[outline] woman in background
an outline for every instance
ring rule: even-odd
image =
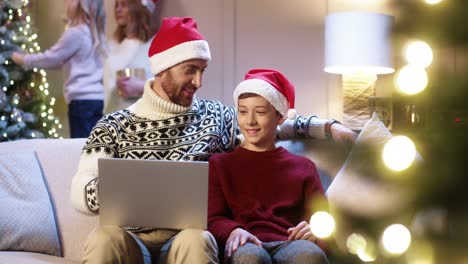
[[[105,63],[104,70],[104,85],[106,93],[105,109],[105,113],[108,113],[123,109],[134,103],[142,94],[145,81],[152,77],[150,66],[147,53],[152,38],[155,34],[157,27],[152,15],[155,9],[157,1],[147,0],[115,0],[114,13],[117,27],[110,42],[110,53]],[[125,72],[125,69],[138,69],[145,72],[140,78],[134,76],[117,76],[118,71]]]
[[[105,37],[105,14],[103,0],[66,0],[66,9],[67,29],[55,45],[43,53],[31,54],[24,54],[16,52],[12,53],[12,60],[17,64],[30,68],[34,67],[48,69],[62,68],[65,75],[64,96],[68,106],[68,114],[71,138],[77,138],[88,137],[91,130],[103,114],[104,89],[102,84],[103,66],[102,60],[106,54]]]

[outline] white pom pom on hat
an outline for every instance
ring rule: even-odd
[[[190,17],[169,17],[163,19],[161,26],[158,32],[154,37],[152,41],[148,52],[152,73],[155,75],[182,62],[192,59],[203,59],[209,61],[211,57],[209,46],[207,42],[198,30],[196,21]]]
[[[257,94],[263,97],[272,104],[275,109],[286,118],[291,119],[295,119],[296,115],[296,112],[294,108],[295,96],[295,89],[293,84],[279,71],[271,69],[252,69],[246,73],[244,80],[236,88],[234,92],[234,101],[237,108],[238,104],[238,99],[241,94],[248,93],[252,93]]]

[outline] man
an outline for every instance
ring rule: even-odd
[[[107,157],[143,159],[184,160],[207,160],[214,153],[231,151],[240,142],[235,109],[214,101],[197,99],[194,94],[202,85],[202,76],[211,57],[208,44],[197,30],[196,22],[191,18],[172,17],[163,19],[161,27],[153,40],[148,53],[155,79],[146,82],[142,98],[128,108],[108,115],[101,119],[93,129],[84,148],[77,172],[72,181],[71,199],[75,208],[86,214],[95,214],[99,213],[97,159]],[[178,232],[163,230],[146,230],[138,229],[128,232],[118,227],[98,227],[90,236],[85,246],[84,263],[142,263],[144,256],[140,249],[150,251],[153,262],[164,261],[171,263],[216,263],[218,254],[215,239],[208,231],[189,229]],[[354,141],[356,135],[348,129],[335,122],[327,122],[314,117],[305,118],[300,116],[278,128],[278,137],[305,136],[326,139],[328,133],[336,141]]]

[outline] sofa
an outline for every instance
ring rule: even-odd
[[[22,251],[0,251],[0,263],[79,263],[81,258],[84,243],[88,235],[99,223],[97,216],[89,216],[81,214],[72,207],[70,199],[70,190],[71,180],[77,168],[82,147],[85,143],[85,139],[31,139],[0,143],[0,152],[10,152],[22,150],[34,151],[47,188],[55,218],[60,246],[60,256],[53,256],[39,253]],[[342,166],[346,158],[347,152],[343,147],[329,141],[309,140],[293,140],[279,141],[278,145],[282,146],[294,153],[310,158],[315,162],[325,189]],[[0,215],[0,224],[5,216]],[[4,164],[11,161],[3,160]]]

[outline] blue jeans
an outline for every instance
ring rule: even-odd
[[[72,100],[68,106],[68,114],[70,130],[70,134],[71,138],[87,138],[99,119],[103,117],[103,100]]]
[[[263,264],[272,263],[285,264],[294,263],[323,264],[327,264],[329,263],[325,254],[315,243],[305,240],[294,240],[292,241],[282,241],[266,243],[263,243],[262,246],[258,246],[252,243],[247,243],[237,249],[237,250],[228,261],[228,263],[241,264]]]

